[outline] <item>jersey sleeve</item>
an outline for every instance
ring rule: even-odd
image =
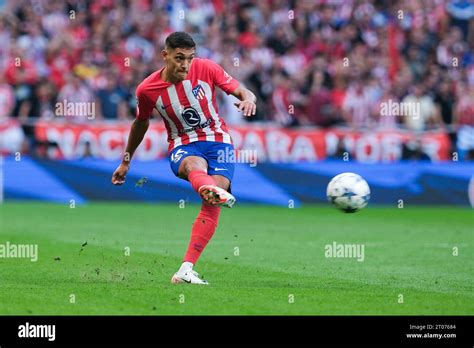
[[[239,85],[239,82],[233,78],[219,65],[211,60],[207,60],[206,63],[210,73],[210,77],[214,84],[224,91],[226,94],[230,94],[236,90]]]
[[[143,121],[147,120],[151,118],[154,106],[154,105],[151,101],[147,96],[144,90],[143,85],[139,85],[136,91],[136,99],[137,103],[136,114],[136,118]]]

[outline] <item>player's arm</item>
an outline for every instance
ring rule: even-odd
[[[115,185],[122,185],[125,181],[125,177],[130,167],[130,163],[133,155],[135,151],[138,147],[143,139],[146,132],[149,126],[149,119],[145,120],[135,119],[131,127],[131,129],[127,143],[126,150],[121,163],[118,167],[113,174],[112,179],[112,183]]]
[[[143,120],[139,119],[135,119],[132,124],[131,129],[129,136],[125,153],[122,160],[122,164],[130,166],[131,159],[135,151],[140,144],[143,139],[146,132],[149,126],[149,119]]]
[[[223,68],[217,64],[211,61],[206,61],[206,66],[214,83],[227,94],[232,94],[241,101],[234,104],[243,112],[244,116],[250,116],[255,115],[256,111],[256,102],[257,98],[251,91],[241,85],[226,72],[225,72]]]
[[[140,86],[137,89],[137,118],[133,121],[128,139],[125,153],[120,164],[112,175],[112,183],[115,185],[122,185],[125,181],[125,177],[130,167],[130,163],[134,153],[142,141],[149,126],[149,119],[152,113],[154,105],[148,99]]]
[[[244,116],[251,116],[255,115],[256,111],[256,103],[257,99],[255,95],[249,90],[243,86],[239,85],[235,91],[231,93],[241,101],[235,104],[243,113]]]

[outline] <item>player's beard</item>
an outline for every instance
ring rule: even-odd
[[[184,80],[186,78],[189,71],[181,71],[179,69],[175,77],[180,80]]]
[[[165,74],[166,80],[171,82],[174,83],[182,81],[186,78],[189,71],[184,74],[183,75],[179,69],[175,70],[171,68],[167,67],[165,69]]]

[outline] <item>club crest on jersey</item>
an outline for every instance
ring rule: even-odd
[[[200,84],[199,84],[191,90],[196,99],[200,100],[204,99],[205,95],[205,94],[204,90]]]

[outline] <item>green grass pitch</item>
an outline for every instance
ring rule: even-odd
[[[196,204],[180,209],[178,205],[150,204],[98,203],[76,206],[39,203],[7,203],[0,205],[0,243],[38,244],[38,262],[17,258],[0,258],[0,315],[309,315],[474,315],[473,275],[474,271],[474,215],[472,209],[453,207],[369,207],[355,214],[343,214],[328,206],[305,206],[301,208],[258,206],[237,206],[231,210],[223,209],[218,229],[195,268],[210,282],[210,286],[172,285],[169,280],[179,266],[187,245],[192,224],[199,208]],[[360,262],[353,258],[325,258],[325,244],[364,244],[364,260]]]

